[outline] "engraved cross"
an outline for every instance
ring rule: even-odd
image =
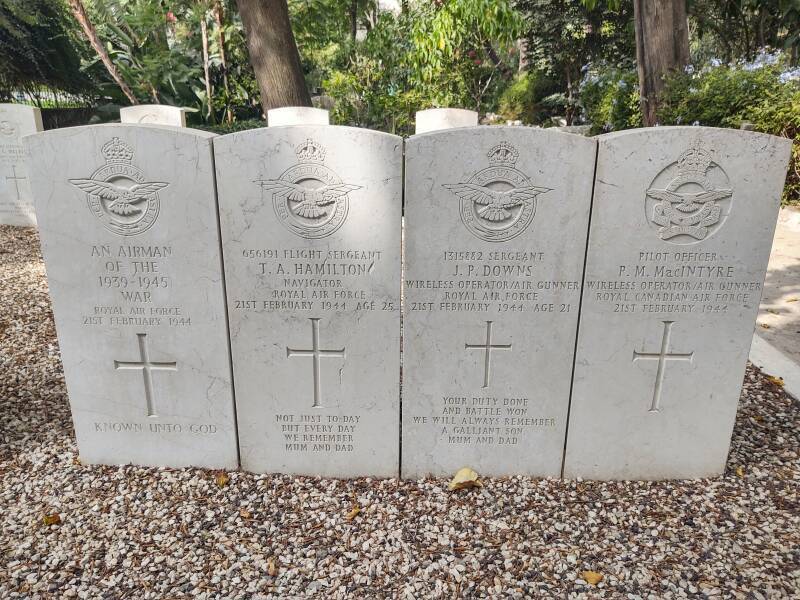
[[[310,318],[312,325],[312,349],[294,349],[286,347],[287,357],[312,357],[313,380],[314,390],[314,400],[312,408],[321,408],[321,358],[336,358],[345,359],[345,347],[339,350],[321,349],[319,338],[319,318]]]
[[[114,368],[118,370],[141,370],[143,374],[148,417],[156,417],[152,376],[151,371],[158,370],[177,371],[177,362],[151,362],[149,358],[149,354],[146,337],[148,335],[144,333],[137,333],[140,356],[140,361],[114,361]]]
[[[633,351],[633,362],[640,360],[658,360],[657,370],[652,403],[649,412],[659,412],[660,408],[660,403],[666,366],[666,362],[670,360],[687,361],[692,362],[694,352],[686,353],[669,353],[669,347],[671,332],[673,321],[663,321],[664,327],[660,352],[656,353],[650,353]]]
[[[465,344],[465,349],[470,350],[484,350],[484,379],[482,387],[486,389],[489,385],[491,369],[491,354],[492,350],[512,350],[512,344],[492,344],[492,321],[486,321],[486,341],[482,344]]]
[[[16,166],[12,165],[13,176],[6,176],[6,180],[13,180],[16,190],[17,197],[17,201],[20,201],[20,196],[19,181],[27,179],[26,177],[17,176],[16,171]]]

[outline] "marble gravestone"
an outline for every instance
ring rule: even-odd
[[[29,226],[36,226],[36,219],[21,137],[43,130],[40,109],[20,104],[0,104],[0,225]]]
[[[438,130],[462,127],[478,126],[478,113],[467,109],[447,108],[434,108],[417,111],[415,118],[415,134],[427,133]]]
[[[440,131],[412,137],[406,143],[406,193],[403,355],[402,477],[446,476],[468,465],[483,475],[509,475],[558,476],[561,472],[571,376],[596,150],[595,140],[547,130],[512,127],[474,127]]]
[[[80,455],[86,463],[237,468],[238,462],[211,141],[213,134],[157,126],[99,125],[61,129],[26,137],[30,174],[62,360]]]
[[[271,109],[267,111],[267,122],[270,127],[296,125],[329,125],[329,112],[328,110],[311,107],[299,106],[288,106],[279,108]]]
[[[148,105],[137,105],[124,107],[120,109],[120,118],[122,123],[154,125],[165,125],[179,127],[186,127],[186,108],[167,105],[153,104]]]
[[[399,370],[402,167],[402,139],[388,134],[348,127],[300,125],[250,130],[217,138],[214,142],[231,335],[241,460],[244,470],[342,477],[367,475],[396,477],[399,463]]]
[[[788,139],[737,130],[690,127],[659,127],[601,136],[591,222],[564,471],[566,477],[639,480],[710,477],[724,470],[776,221],[791,143]]]

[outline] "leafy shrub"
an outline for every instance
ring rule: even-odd
[[[739,128],[743,122],[751,122],[756,131],[787,137],[794,140],[793,152],[783,196],[784,203],[800,203],[800,72],[788,70],[784,57],[779,53],[761,53],[755,61],[725,65],[715,61],[698,70],[688,67],[684,73],[675,73],[666,79],[658,114],[660,123],[664,125],[694,124],[708,126]]]
[[[587,122],[592,125],[592,133],[595,134],[627,129],[642,126],[637,73],[633,67],[620,67],[601,64],[587,68],[579,90],[579,101]]]
[[[266,121],[259,119],[251,119],[247,120],[238,120],[231,123],[227,123],[214,125],[197,125],[196,128],[222,135],[251,129],[266,127]]]
[[[545,100],[559,90],[559,84],[543,72],[539,71],[533,71],[525,73],[518,74],[513,81],[500,95],[498,103],[498,114],[506,120],[519,120],[526,124],[541,124],[547,122],[558,110],[558,106],[554,112],[554,108]]]

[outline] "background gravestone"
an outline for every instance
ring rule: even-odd
[[[149,105],[139,105],[124,107],[120,109],[120,119],[122,123],[157,125],[164,125],[180,127],[186,127],[186,108],[167,105],[151,104]]]
[[[600,140],[564,476],[606,479],[648,479],[705,477],[720,474],[724,469],[776,221],[791,143],[788,139],[743,131],[694,127],[661,127],[601,136]]]
[[[26,138],[43,251],[71,407],[81,458],[88,463],[234,468],[238,465],[211,144],[212,134],[152,126],[102,125],[54,130]]]
[[[447,475],[466,465],[488,475],[525,474],[559,476],[562,459],[596,147],[595,141],[567,134],[526,128],[476,127],[430,133],[410,138],[406,145],[406,206],[404,291],[402,476]]]
[[[0,225],[36,226],[36,220],[21,136],[43,131],[41,113],[38,108],[17,104],[0,104]]]
[[[251,130],[215,139],[215,152],[226,275],[242,465],[246,470],[286,472],[326,476],[397,475],[399,447],[400,240],[402,184],[402,139],[395,136],[356,128],[305,125]]]

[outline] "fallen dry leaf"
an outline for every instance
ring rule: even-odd
[[[600,573],[595,571],[583,571],[581,574],[581,578],[591,585],[596,585],[602,580],[604,576]]]
[[[785,300],[787,301],[785,302],[797,302],[799,299],[795,297]]]
[[[736,475],[740,478],[744,478],[745,474],[745,472],[744,467],[740,465],[740,466],[737,467],[735,471]]]
[[[767,308],[766,311],[772,314],[773,314],[777,315],[781,313],[779,311],[775,309]]]
[[[770,329],[770,326],[768,324],[764,323],[760,323],[759,325],[763,328],[766,329]]]
[[[361,511],[361,510],[360,506],[356,505],[354,505],[352,509],[345,517],[346,520],[349,521],[353,520]]]
[[[229,481],[229,477],[227,473],[223,471],[221,471],[216,474],[215,479],[216,484],[221,488],[225,486]]]
[[[43,517],[43,522],[45,526],[49,526],[61,523],[61,519],[60,514],[56,513],[51,513],[53,514],[48,514]]]
[[[773,376],[768,375],[767,378],[771,383],[779,387],[784,387],[784,382],[783,378],[779,377]]]
[[[482,487],[482,483],[478,478],[478,473],[469,467],[462,467],[453,477],[448,486],[449,491],[475,487]]]
[[[274,577],[278,574],[278,569],[274,558],[270,557],[267,561],[267,572],[270,577]]]
[[[246,509],[242,508],[239,512],[240,516],[245,519],[250,519],[253,515],[248,511]]]

